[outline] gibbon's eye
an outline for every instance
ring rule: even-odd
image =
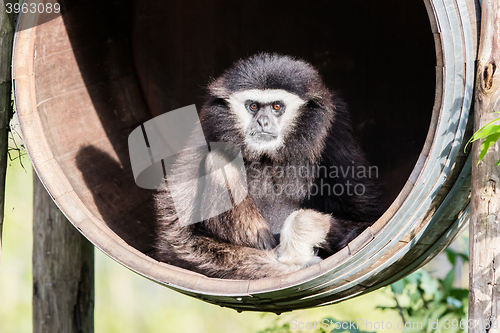
[[[260,108],[260,104],[257,102],[252,101],[248,101],[245,103],[248,110],[253,113],[257,112]]]
[[[275,111],[280,111],[282,108],[282,104],[278,102],[274,102],[272,106]]]

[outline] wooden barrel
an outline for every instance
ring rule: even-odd
[[[383,7],[368,0],[303,3],[286,1],[256,2],[218,0],[202,2],[145,0],[112,2],[61,0],[61,16],[27,12],[20,15],[15,40],[13,63],[16,108],[23,137],[34,168],[56,203],[72,223],[96,246],[112,258],[134,271],[163,285],[208,302],[240,310],[280,312],[334,303],[371,291],[395,281],[422,266],[450,243],[467,222],[470,191],[470,160],[464,152],[464,142],[470,132],[469,112],[473,90],[478,10],[472,0],[387,1]],[[236,60],[259,51],[273,51],[302,57],[318,68],[328,86],[340,89],[352,111],[355,130],[372,163],[380,166],[380,174],[387,193],[387,210],[380,219],[342,250],[318,264],[285,276],[248,281],[215,279],[154,260],[150,256],[155,235],[152,192],[135,186],[127,146],[127,137],[133,129],[154,116],[195,102],[200,104],[204,86]],[[260,17],[255,17],[253,6],[270,9]],[[45,4],[44,0],[32,0],[36,4]]]

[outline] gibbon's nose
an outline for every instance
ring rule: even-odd
[[[263,115],[257,119],[258,124],[260,125],[263,130],[266,130],[268,128],[269,124],[269,117],[265,115]]]

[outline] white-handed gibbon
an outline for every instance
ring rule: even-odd
[[[155,258],[165,262],[213,277],[239,279],[254,279],[290,273],[319,262],[325,257],[343,248],[381,215],[381,195],[374,168],[369,167],[353,133],[349,115],[344,103],[336,94],[325,86],[317,71],[309,63],[287,56],[262,53],[240,61],[209,85],[207,99],[199,114],[206,142],[225,142],[238,148],[242,155],[248,184],[248,195],[234,207],[214,217],[192,224],[182,225],[175,209],[191,209],[193,202],[187,199],[174,203],[169,189],[159,193],[156,199],[159,224]],[[180,153],[172,169],[182,178],[203,175],[209,172],[208,157],[217,153],[213,150],[203,157],[194,149]],[[204,195],[204,205],[216,204],[218,198]],[[230,172],[225,177],[238,177]]]

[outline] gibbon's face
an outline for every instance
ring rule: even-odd
[[[300,113],[300,109],[307,102],[296,95],[287,91],[279,89],[267,89],[265,90],[253,89],[251,90],[239,91],[229,95],[228,101],[231,109],[236,116],[240,128],[243,132],[245,143],[247,147],[250,151],[259,155],[265,153],[271,154],[283,145],[286,137],[293,131],[296,122]]]

